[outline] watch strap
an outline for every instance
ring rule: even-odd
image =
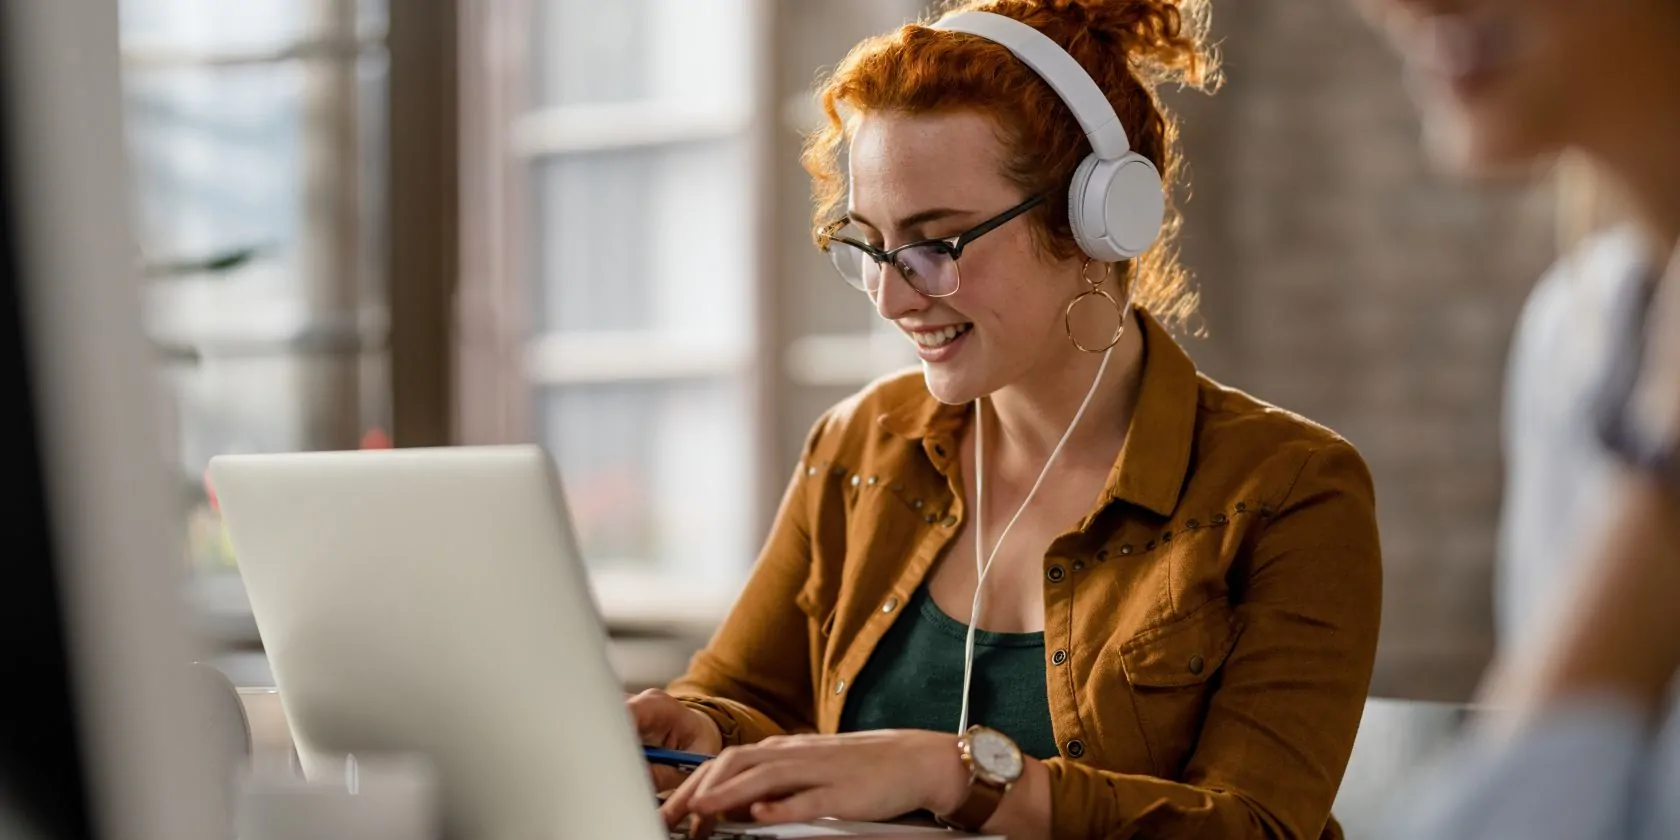
[[[968,793],[962,804],[953,812],[936,818],[942,824],[957,830],[972,833],[979,833],[1000,806],[1008,787],[994,784],[974,775],[971,779]]]

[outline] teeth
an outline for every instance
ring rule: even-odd
[[[972,325],[965,324],[949,326],[941,330],[910,332],[912,339],[921,346],[929,348],[937,348],[949,343],[970,329]]]

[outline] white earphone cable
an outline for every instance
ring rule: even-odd
[[[975,399],[975,483],[973,521],[975,532],[975,554],[977,579],[965,641],[965,657],[958,734],[966,732],[969,727],[970,693],[976,633],[982,607],[984,582],[995,558],[1013,526],[1030,504],[1079,423],[1101,384],[1114,347],[1118,345],[1118,335],[1115,344],[1105,351],[1093,382],[1065,432],[1053,449],[1039,475],[1015,513],[1006,524],[989,553],[984,550],[983,526],[984,512],[983,492],[984,482],[984,430],[981,398]],[[1121,311],[1121,335],[1130,316],[1131,297],[1129,291]]]

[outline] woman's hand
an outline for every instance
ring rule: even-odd
[[[702,712],[679,701],[663,691],[651,690],[627,698],[627,705],[643,745],[715,756],[722,748],[722,735],[714,721]],[[674,767],[649,766],[657,791],[675,790],[688,776]]]
[[[890,730],[839,735],[808,735],[775,737],[754,745],[732,748],[694,773],[664,804],[661,814],[672,828],[692,816],[707,822],[716,816],[745,817],[761,823],[799,822],[825,817],[864,821],[888,820],[919,810],[950,814],[968,794],[969,774],[961,760],[954,735],[915,730]]]

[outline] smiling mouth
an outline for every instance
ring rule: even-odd
[[[922,331],[906,331],[911,339],[921,347],[929,349],[936,349],[952,342],[972,329],[972,324],[957,324],[948,326],[942,329]]]

